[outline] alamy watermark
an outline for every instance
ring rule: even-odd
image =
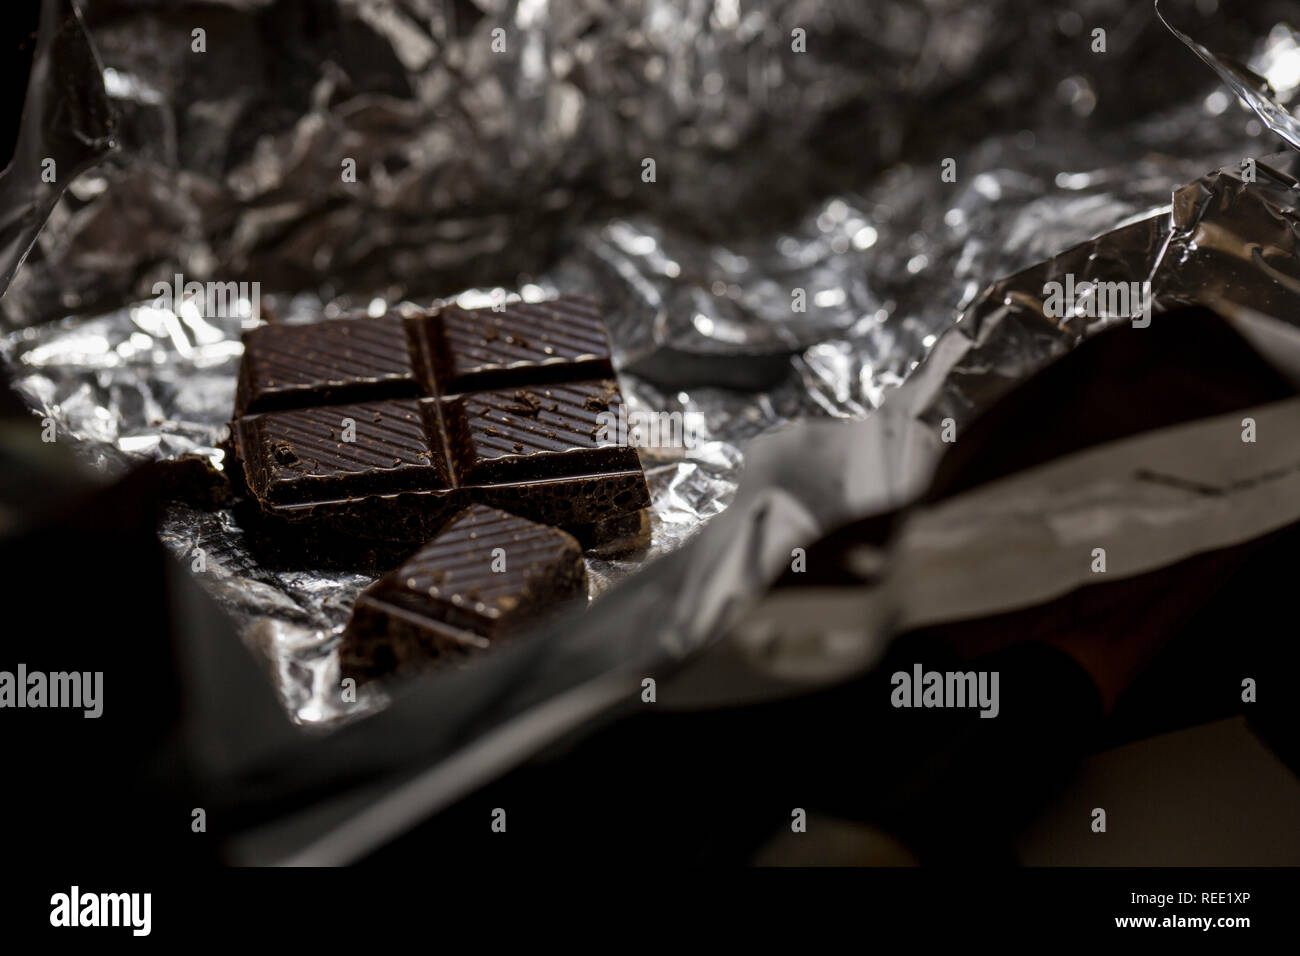
[[[1067,273],[1062,281],[1049,281],[1043,286],[1044,314],[1050,318],[1060,319],[1070,317],[1098,318],[1103,317],[1130,317],[1134,329],[1150,326],[1152,310],[1151,282],[1096,281],[1086,280],[1076,283],[1073,273]]]
[[[187,301],[196,303],[204,317],[221,318],[239,318],[243,327],[249,328],[261,322],[260,299],[260,282],[210,282],[185,281],[184,275],[177,273],[171,282],[157,281],[152,288],[155,307],[177,314]]]
[[[25,664],[19,663],[15,672],[0,671],[0,708],[34,708],[83,709],[85,719],[99,718],[103,710],[103,672],[55,672],[29,671]]]
[[[130,927],[134,936],[148,936],[151,931],[151,893],[83,893],[78,885],[73,885],[68,893],[57,893],[51,896],[50,924],[54,927],[66,928],[89,927]]]
[[[625,405],[619,405],[617,411],[604,411],[597,415],[597,429],[594,437],[600,443],[612,443],[622,447],[663,448],[691,449],[698,445],[703,427],[702,416],[697,413],[635,410],[629,411]]]
[[[979,708],[981,718],[995,718],[999,712],[999,672],[978,671],[954,672],[924,671],[920,663],[914,665],[912,672],[898,671],[891,676],[891,705],[896,708]]]

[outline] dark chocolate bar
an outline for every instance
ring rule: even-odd
[[[365,590],[358,598],[340,650],[344,674],[370,677],[428,662],[454,660],[509,638],[549,609],[566,602],[585,603],[585,568],[579,543],[567,533],[494,509],[474,504],[454,517],[441,532],[399,567]]]
[[[472,503],[504,508],[534,520],[562,526],[625,527],[616,521],[649,505],[648,489],[636,449],[617,445],[604,426],[617,418],[622,400],[598,310],[583,299],[562,299],[542,304],[513,303],[500,310],[444,307],[428,312],[336,320],[301,326],[267,326],[247,332],[231,438],[233,484],[257,504],[255,517],[304,540],[358,539],[358,552],[379,541],[422,542],[452,514]]]

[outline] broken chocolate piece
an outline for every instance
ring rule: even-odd
[[[432,662],[442,662],[493,646],[519,632],[546,611],[568,601],[585,602],[585,567],[580,546],[569,534],[499,510],[475,505],[459,513],[439,534],[396,569],[360,594],[342,641],[341,656],[345,673],[368,677]]]
[[[625,556],[646,551],[650,545],[651,533],[650,515],[647,508],[639,511],[631,512],[597,523],[565,526],[564,530],[573,535],[585,552],[593,556],[606,559]]]

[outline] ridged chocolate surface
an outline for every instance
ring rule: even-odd
[[[308,325],[266,325],[247,332],[244,339],[245,356],[241,369],[236,414],[318,403],[324,398],[333,402],[414,395],[420,390],[403,321],[397,315],[372,318],[339,319]]]
[[[566,533],[499,510],[475,505],[464,510],[412,557],[361,594],[344,637],[343,656],[350,669],[374,672],[446,654],[485,647],[520,630],[550,606],[585,595],[585,569],[579,544]]]
[[[459,480],[466,484],[508,480],[528,480],[598,470],[613,471],[639,468],[635,449],[617,447],[607,433],[605,415],[617,415],[622,398],[614,380],[557,384],[532,388],[470,393],[447,401],[444,414]]]
[[[316,494],[342,496],[448,486],[447,466],[436,425],[431,426],[429,404],[418,399],[329,406],[255,415],[240,422],[244,459],[255,466],[249,472],[249,485],[254,494],[273,502],[301,502]]]
[[[537,304],[517,303],[506,305],[502,311],[487,309],[468,310],[453,306],[442,309],[430,326],[435,342],[432,348],[439,389],[445,394],[532,384],[565,379],[605,377],[613,375],[608,341],[598,307],[586,300],[572,298]]]
[[[460,625],[489,637],[498,623],[529,613],[531,604],[554,588],[556,572],[569,562],[570,570],[581,565],[581,551],[574,538],[563,532],[496,509],[475,505],[466,509],[415,555],[367,592],[445,621],[450,616],[464,622]]]

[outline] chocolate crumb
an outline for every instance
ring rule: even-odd
[[[521,407],[510,409],[513,411],[517,411],[521,414],[536,415],[542,406],[542,401],[532,393],[526,390],[517,390],[514,394],[515,399],[521,403]]]
[[[291,445],[285,441],[278,441],[273,446],[273,453],[277,461],[285,465],[291,465],[299,463],[300,459],[293,450]]]

